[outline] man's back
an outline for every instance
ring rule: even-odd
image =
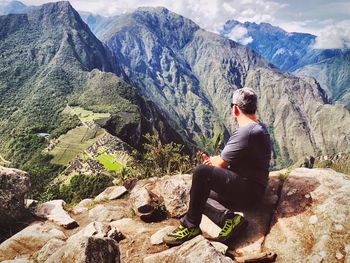
[[[244,177],[265,187],[267,183],[271,154],[271,143],[269,134],[265,127],[262,123],[258,123],[252,122],[237,129],[230,138],[221,154],[221,158],[229,164],[229,168],[240,176]]]

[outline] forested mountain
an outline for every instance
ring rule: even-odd
[[[110,50],[96,38],[77,13],[68,2],[59,2],[44,5],[27,14],[0,16],[0,155],[11,162],[11,165],[25,169],[33,176],[40,174],[46,179],[60,168],[51,164],[49,156],[43,155],[42,150],[48,144],[43,135],[47,134],[54,139],[81,124],[79,120],[75,115],[64,114],[64,110],[67,106],[78,107],[98,113],[108,113],[110,117],[105,127],[111,134],[119,137],[136,148],[141,146],[143,134],[150,131],[158,130],[163,140],[183,142],[177,133],[168,125],[167,121],[157,110],[152,102],[148,102],[136,94],[135,90],[128,84],[123,81],[125,75],[118,64],[118,60]]]
[[[279,162],[285,164],[290,163],[307,154],[318,154],[346,150],[349,140],[350,114],[344,107],[328,105],[327,96],[316,81],[306,77],[300,78],[280,71],[251,49],[221,36],[203,30],[190,20],[171,12],[164,8],[141,8],[134,12],[108,19],[108,25],[93,32],[112,49],[126,74],[129,82],[136,86],[140,94],[154,101],[165,115],[173,121],[172,125],[183,129],[183,136],[200,144],[200,133],[209,137],[223,129],[227,135],[231,129],[229,103],[233,90],[249,85],[258,92],[260,99],[259,114],[262,121],[266,123],[274,137],[275,155]]]

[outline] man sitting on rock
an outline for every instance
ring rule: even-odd
[[[231,106],[233,119],[238,123],[238,128],[232,135],[222,151],[220,156],[209,157],[205,154],[203,164],[197,166],[193,174],[188,213],[181,220],[180,226],[163,238],[164,243],[171,246],[178,245],[202,233],[199,227],[203,213],[207,215],[212,221],[222,228],[216,240],[222,242],[226,242],[233,237],[237,236],[238,233],[247,226],[247,221],[240,215],[233,212],[225,207],[224,204],[234,208],[242,209],[255,206],[262,199],[268,182],[269,167],[271,155],[271,143],[269,134],[264,125],[260,123],[256,116],[257,104],[257,95],[251,88],[243,88],[235,91],[233,95]]]

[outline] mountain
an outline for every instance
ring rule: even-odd
[[[278,27],[272,26],[271,24],[265,23],[258,24],[250,22],[241,23],[235,20],[229,20],[224,25],[221,35],[228,36],[233,31],[238,28],[244,28],[247,32],[246,37],[250,37],[251,41],[247,45],[252,48],[269,61],[284,71],[292,71],[302,66],[300,62],[308,53],[310,50],[310,46],[314,44],[316,36],[310,34],[298,33],[289,33]]]
[[[60,135],[71,136],[71,143],[63,153],[68,156],[75,146],[81,151],[88,146],[83,143],[98,139],[99,130],[92,129],[93,119],[80,122],[75,114],[66,114],[67,108],[88,111],[94,114],[107,114],[110,118],[101,126],[112,135],[117,136],[134,147],[139,148],[144,141],[143,135],[149,132],[158,131],[163,141],[183,142],[180,136],[169,126],[168,122],[159,112],[153,103],[145,100],[135,93],[135,89],[123,81],[125,74],[118,64],[118,60],[108,48],[97,39],[68,2],[58,2],[44,5],[26,14],[13,14],[0,17],[0,154],[13,165],[27,170],[31,176],[32,184],[38,186],[47,181],[63,168],[50,163],[51,157],[41,153],[49,142],[44,137],[50,135],[49,139],[57,139]]]
[[[349,111],[350,109],[350,50],[338,50],[339,54],[312,64],[308,64],[294,71],[295,74],[300,76],[305,75],[314,77],[320,84],[330,98],[332,102],[340,103],[346,106]]]
[[[234,20],[230,20],[225,23],[221,35],[229,37],[231,32],[233,32],[238,28],[243,28],[247,31],[245,37],[252,41],[246,45],[252,48],[272,63],[284,71],[288,71],[298,75],[306,75],[314,77],[321,85],[326,92],[331,102],[339,102],[345,104],[350,110],[350,84],[349,80],[350,64],[349,49],[345,50],[337,49],[314,49],[313,46],[316,40],[316,36],[309,34],[295,32],[291,33],[267,23],[258,24],[249,22],[241,23]]]
[[[35,7],[33,6],[27,6],[21,2],[19,1],[2,1],[0,4],[0,15],[15,14],[22,14],[26,13],[30,11]]]
[[[306,155],[316,155],[326,152],[334,152],[346,149],[350,139],[348,128],[350,124],[350,114],[342,105],[333,106],[328,104],[327,96],[315,80],[307,77],[300,78],[280,71],[257,53],[251,49],[221,36],[205,31],[190,20],[171,12],[164,8],[141,8],[132,13],[116,16],[109,21],[109,26],[94,32],[101,40],[113,50],[130,83],[137,88],[139,94],[153,101],[176,129],[189,140],[201,145],[201,134],[209,138],[223,130],[226,140],[233,126],[229,105],[233,91],[244,86],[249,86],[256,90],[260,98],[259,117],[265,122],[274,138],[275,158],[279,164],[288,164]]]

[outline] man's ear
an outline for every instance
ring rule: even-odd
[[[237,105],[235,105],[234,104],[233,109],[235,116],[238,116],[240,113],[240,111]]]

